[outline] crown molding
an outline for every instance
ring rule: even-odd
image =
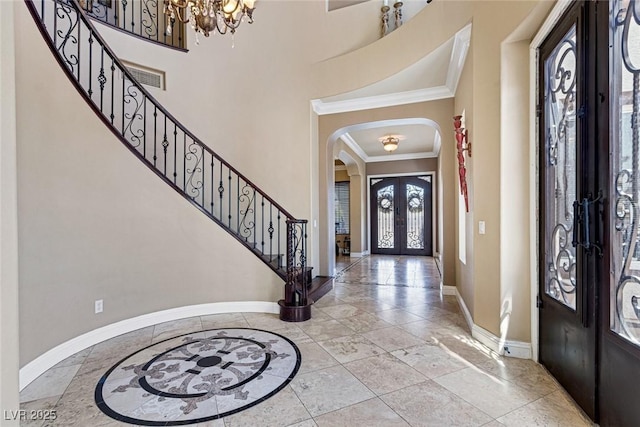
[[[387,107],[450,98],[455,94],[446,86],[435,87],[395,93],[349,99],[337,101],[327,102],[320,99],[316,99],[311,101],[312,108],[316,114],[321,115],[340,113]]]
[[[457,88],[464,66],[470,44],[471,36],[472,24],[470,23],[457,32],[454,38],[454,43],[451,54],[445,86],[455,95]]]

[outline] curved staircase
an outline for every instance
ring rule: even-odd
[[[164,108],[130,73],[100,35],[76,0],[25,0],[29,10],[55,58],[89,106],[118,139],[145,165],[168,185],[213,221],[223,228],[285,281],[284,298],[279,301],[281,319],[288,321],[303,321],[310,318],[312,300],[331,290],[327,280],[312,280],[311,268],[307,266],[307,220],[297,219],[252,182],[203,143]]]

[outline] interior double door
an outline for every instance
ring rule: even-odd
[[[410,255],[432,255],[432,205],[431,201],[432,189],[431,175],[411,177],[396,177],[371,180],[370,194],[371,218],[371,252],[375,254]]]
[[[640,4],[636,0],[575,2],[539,49],[539,127],[540,247],[539,260],[540,284],[538,300],[539,318],[539,359],[590,417],[604,426],[640,426],[640,304]]]

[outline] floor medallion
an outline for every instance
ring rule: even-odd
[[[137,351],[121,360],[103,375],[95,390],[95,399],[98,406],[103,412],[116,420],[137,425],[154,426],[188,425],[207,421],[233,414],[253,406],[274,395],[289,383],[298,371],[301,361],[299,349],[288,339],[276,333],[253,329],[235,328],[225,328],[187,334],[162,341]]]

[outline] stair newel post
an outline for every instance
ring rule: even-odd
[[[286,269],[285,300],[285,304],[291,306],[295,306],[295,283],[296,279],[295,258],[295,220],[286,219],[287,234],[286,239]]]
[[[306,228],[307,220],[287,219],[286,224],[287,229],[286,248],[286,273],[285,298],[279,301],[280,309],[280,319],[285,321],[296,322],[304,321],[310,319],[311,315],[311,305],[308,299],[308,289],[306,266],[306,238],[307,240]]]
[[[307,246],[307,220],[300,220],[301,230],[301,241],[300,250],[301,280],[301,298],[300,305],[306,306],[308,303],[308,289],[309,285],[308,280],[306,260]]]

